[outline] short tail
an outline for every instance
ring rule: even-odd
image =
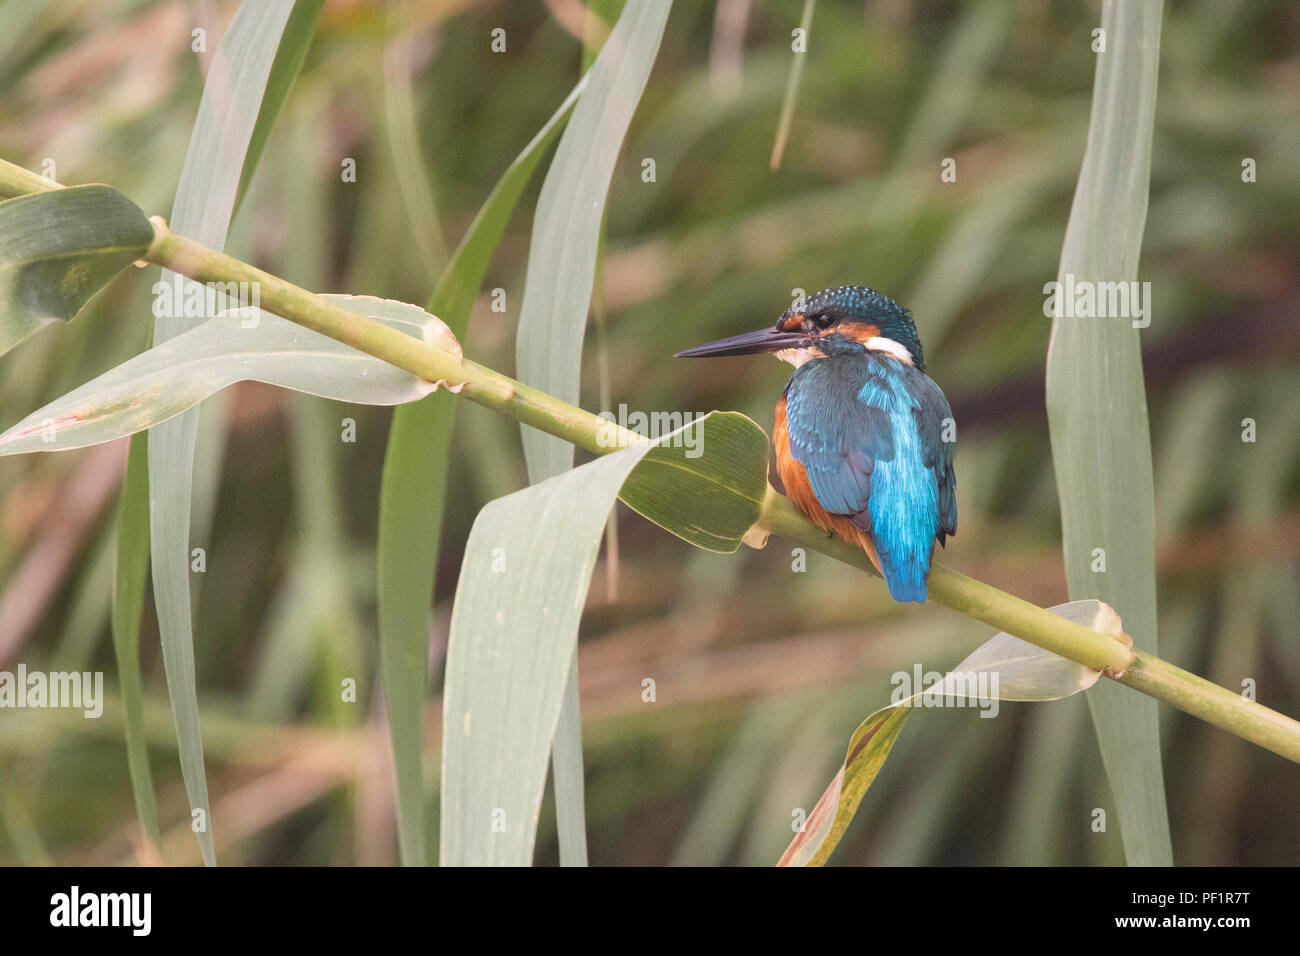
[[[930,565],[930,553],[925,554],[923,559],[914,558],[900,561],[894,560],[894,555],[880,553],[881,571],[893,599],[900,603],[924,603],[928,597],[927,581]]]

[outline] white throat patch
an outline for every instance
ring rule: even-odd
[[[774,352],[775,357],[782,361],[790,364],[797,369],[810,360],[827,357],[817,346],[803,348],[791,348]]]
[[[867,349],[883,352],[910,366],[914,364],[911,354],[906,347],[894,340],[883,337],[871,337],[864,344]],[[793,348],[781,350],[773,353],[776,358],[797,368],[813,359],[826,358],[825,354],[816,345],[803,348]]]

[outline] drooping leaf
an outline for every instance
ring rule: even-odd
[[[144,213],[122,194],[102,184],[48,191],[0,202],[0,356],[49,322],[72,319],[90,299],[126,267],[143,255],[153,239],[153,228]]]
[[[653,500],[666,490],[705,496],[713,489],[745,485],[741,471],[763,471],[763,457],[744,460],[727,452],[727,437],[749,420],[735,413],[712,413],[690,427],[700,428],[702,456],[687,460],[698,484],[692,493],[674,470],[648,461],[656,445],[636,444],[490,503],[481,511],[470,534],[453,608],[444,698],[441,855],[444,865],[527,865],[531,860],[550,753],[576,645],[576,634],[606,517],[628,476],[645,467],[637,481],[643,496]],[[679,431],[658,440],[667,450],[684,458],[687,449],[672,447]],[[709,537],[718,541],[728,534],[726,528],[704,528]],[[701,532],[692,526],[668,528],[686,538]],[[668,523],[669,511],[658,514]]]
[[[606,517],[625,478],[649,449],[636,445],[566,472],[486,505],[476,518],[466,548],[452,614],[445,679],[440,853],[443,865],[530,865],[549,757],[576,646],[576,634]]]
[[[1063,311],[1053,322],[1048,355],[1046,389],[1053,458],[1061,509],[1063,548],[1070,596],[1102,599],[1121,612],[1138,649],[1157,653],[1153,471],[1139,332],[1132,316],[1078,318]],[[1107,53],[1098,57],[1088,141],[1063,246],[1058,279],[1062,284],[1135,281],[1147,209],[1162,3],[1103,4],[1102,27],[1107,35]],[[1126,858],[1132,865],[1171,865],[1172,853],[1161,763],[1157,705],[1154,699],[1108,685],[1088,699],[1117,812]]]
[[[377,566],[381,672],[398,785],[398,829],[401,858],[407,865],[422,865],[425,858],[422,756],[428,629],[441,529],[456,403],[447,395],[436,394],[394,410],[381,482]],[[458,246],[429,300],[428,311],[443,318],[455,336],[464,341],[472,306],[492,256],[523,190],[586,83],[584,78],[505,171]]]
[[[33,413],[0,436],[0,455],[65,450],[125,437],[168,420],[238,381],[257,381],[340,401],[386,406],[419,400],[438,386],[356,349],[260,309],[247,308],[225,311],[197,328],[142,353]],[[411,304],[365,296],[324,295],[344,309],[375,318],[426,343],[460,356],[460,347],[443,322]]]
[[[1052,701],[1086,690],[1097,682],[1102,672],[1085,667],[1002,632],[975,650],[937,683],[872,713],[859,725],[850,739],[845,761],[778,862],[779,866],[823,866],[845,833],[867,791],[885,761],[911,713],[917,706],[984,706],[991,701]],[[1121,621],[1111,608],[1097,600],[1084,600],[1050,608],[1057,615],[1114,637],[1122,636]]]

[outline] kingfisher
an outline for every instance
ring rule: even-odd
[[[776,406],[773,439],[777,474],[790,501],[817,526],[863,548],[897,602],[925,602],[934,543],[944,544],[957,527],[953,455],[955,429],[949,404],[939,386],[926,375],[922,347],[911,314],[890,298],[863,285],[824,289],[787,309],[773,326],[677,352],[676,357],[713,357],[771,353],[795,368]]]

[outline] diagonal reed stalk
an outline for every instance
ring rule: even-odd
[[[609,442],[611,422],[477,363],[425,344],[376,320],[347,311],[302,288],[233,257],[171,232],[160,217],[154,217],[155,238],[143,258],[201,282],[258,282],[262,308],[422,377],[459,386],[458,395],[600,455],[648,439],[621,428],[618,442]],[[1061,618],[1044,609],[937,563],[928,582],[933,601],[1074,661],[1099,670],[1112,679],[1300,764],[1300,723],[1127,644]],[[873,574],[864,552],[838,539],[830,538],[796,511],[790,501],[769,488],[756,531],[775,534]],[[15,196],[34,191],[30,173],[0,159],[0,195]]]

